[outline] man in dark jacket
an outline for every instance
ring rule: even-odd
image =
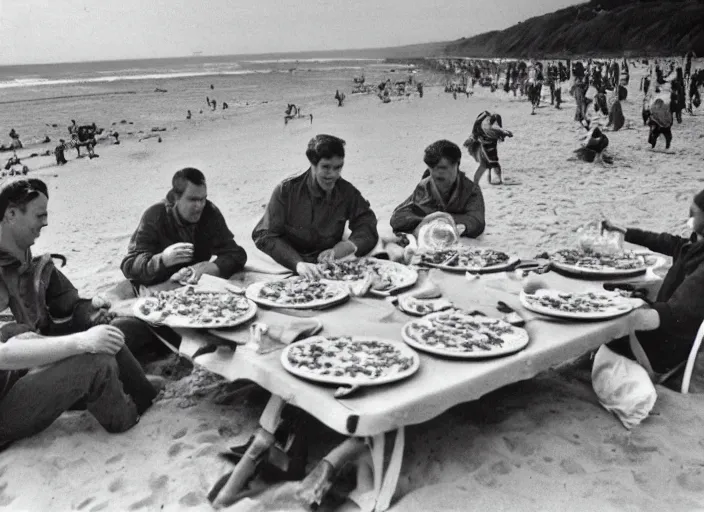
[[[204,175],[196,168],[185,168],[176,172],[172,180],[172,188],[165,200],[148,208],[144,214],[137,229],[132,236],[128,248],[128,252],[121,264],[122,273],[135,285],[151,285],[163,282],[182,269],[189,268],[189,282],[197,282],[202,274],[209,274],[227,279],[236,272],[243,269],[247,259],[246,251],[237,244],[218,208],[207,199],[207,189]]]
[[[643,308],[633,313],[637,337],[645,352],[654,370],[659,373],[664,373],[687,359],[697,332],[704,318],[704,229],[704,190],[696,195],[690,209],[690,218],[687,224],[693,232],[689,239],[664,233],[658,234],[637,229],[624,229],[605,221],[604,228],[624,233],[626,241],[647,247],[649,249],[673,258],[673,264],[664,279],[655,301],[649,309]],[[619,353],[630,354],[628,339],[622,339],[608,345]]]
[[[455,144],[446,140],[440,140],[426,147],[424,159],[427,168],[422,178],[411,195],[394,210],[390,222],[393,232],[412,234],[426,216],[438,212],[443,212],[451,215],[461,235],[474,238],[482,234],[485,228],[485,206],[481,189],[460,171],[461,149]]]
[[[377,219],[368,202],[354,186],[340,176],[344,165],[345,151],[345,141],[334,136],[321,134],[310,140],[306,152],[310,165],[309,169],[301,174],[287,179],[276,186],[263,216],[253,230],[252,237],[257,248],[270,256],[280,264],[306,277],[314,278],[321,277],[317,265],[318,261],[338,258],[350,255],[363,256],[369,253],[378,243]],[[342,240],[347,222],[351,232],[347,240]]]

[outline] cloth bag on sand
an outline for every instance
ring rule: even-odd
[[[592,369],[592,385],[599,401],[604,408],[615,414],[625,427],[629,430],[644,420],[650,413],[656,401],[657,395],[655,388],[647,371],[639,364],[614,352],[603,344],[598,350],[595,356]]]

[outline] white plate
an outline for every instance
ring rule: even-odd
[[[402,330],[402,336],[405,342],[418,350],[446,357],[466,359],[481,359],[493,357],[510,355],[523,349],[529,344],[529,335],[525,329],[513,326],[500,319],[478,315],[471,315],[458,311],[444,311],[427,315],[420,319],[414,320],[405,324]],[[511,329],[511,334],[505,338],[502,347],[493,347],[488,350],[477,348],[472,351],[463,351],[442,347],[435,347],[431,345],[427,345],[415,339],[411,334],[411,330],[414,325],[422,325],[428,328],[433,328],[432,320],[440,317],[453,315],[453,314],[472,318],[476,323],[496,322],[505,327]]]
[[[288,358],[290,352],[306,345],[329,339],[324,336],[314,336],[292,344],[285,347],[281,355],[281,362],[284,368],[292,374],[305,379],[325,384],[357,386],[372,386],[385,384],[398,381],[407,378],[412,375],[419,369],[420,361],[418,354],[401,342],[364,336],[336,337],[332,338],[350,338],[351,342],[372,341],[392,345],[404,357],[412,358],[412,363],[410,367],[398,373],[382,376],[376,379],[365,376],[359,376],[355,378],[347,376],[321,375],[293,365]]]
[[[520,296],[521,304],[527,309],[536,313],[554,317],[581,320],[601,320],[615,318],[626,314],[634,309],[634,304],[632,300],[621,296],[616,292],[601,291],[592,293],[602,296],[607,296],[613,298],[615,305],[603,311],[595,312],[574,312],[564,311],[544,306],[540,304],[533,303],[525,292],[521,291]],[[557,290],[550,290],[542,289],[535,292],[535,296],[550,296],[555,297],[561,293],[568,293]]]
[[[248,286],[245,293],[246,297],[260,305],[272,308],[305,309],[312,309],[328,307],[344,301],[348,299],[350,294],[348,287],[340,282],[324,281],[318,281],[334,292],[334,295],[328,299],[314,301],[302,304],[279,303],[269,299],[259,296],[260,292],[264,286],[270,283],[285,281],[294,282],[305,279],[294,277],[293,278],[267,281],[254,283]]]
[[[246,301],[249,307],[246,313],[242,315],[229,320],[214,318],[213,322],[196,322],[191,320],[187,317],[180,315],[170,315],[162,319],[160,313],[145,315],[140,309],[142,305],[147,304],[157,305],[158,301],[157,297],[144,297],[136,300],[133,306],[133,312],[136,317],[148,323],[158,325],[165,325],[174,328],[192,328],[197,329],[204,328],[208,329],[227,328],[235,327],[244,323],[255,317],[257,310],[257,305],[252,301],[243,297],[237,297],[238,300]]]
[[[632,269],[614,269],[610,268],[598,269],[589,268],[552,261],[553,267],[558,270],[562,270],[563,272],[577,276],[613,278],[618,277],[632,277],[644,274],[647,270],[647,266],[639,267]]]
[[[401,263],[373,258],[369,258],[370,262],[380,267],[389,267],[394,270],[398,279],[392,288],[387,290],[378,290],[370,289],[368,293],[378,296],[388,296],[392,293],[414,286],[418,279],[418,275],[417,271]],[[337,280],[325,277],[324,281],[334,283],[347,283],[351,284],[360,282],[361,280],[346,279],[344,280]]]
[[[515,256],[509,256],[509,259],[504,263],[483,267],[477,267],[453,266],[442,263],[421,262],[422,265],[453,272],[464,272],[483,273],[500,272],[510,268],[519,261],[519,258]],[[460,250],[466,250],[469,249],[463,246]],[[487,248],[468,248],[471,249],[489,249]]]

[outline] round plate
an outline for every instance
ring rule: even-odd
[[[628,299],[623,297],[616,292],[592,292],[598,295],[612,297],[618,304],[604,311],[594,312],[571,312],[558,310],[534,303],[525,292],[521,291],[520,296],[521,303],[526,309],[543,315],[561,318],[580,320],[602,320],[614,318],[627,314],[634,309],[634,305]],[[553,297],[562,292],[555,290],[547,290],[543,289],[536,292],[537,296],[545,295]]]
[[[419,369],[420,361],[417,353],[401,342],[364,336],[334,337],[330,338],[323,336],[315,336],[286,346],[281,355],[281,363],[286,370],[296,376],[316,382],[335,385],[364,386],[372,386],[385,384],[405,379],[412,375]],[[397,373],[382,376],[378,378],[371,378],[367,376],[360,376],[356,377],[346,376],[323,375],[311,372],[304,368],[294,366],[289,360],[288,356],[291,351],[299,350],[307,345],[323,342],[330,344],[334,340],[347,340],[353,344],[357,342],[376,342],[391,345],[397,350],[402,357],[413,359],[410,367]]]
[[[451,312],[443,311],[430,314],[420,319],[414,320],[405,324],[402,330],[403,340],[412,347],[419,350],[440,356],[463,359],[481,359],[493,357],[510,355],[523,349],[529,344],[529,335],[525,329],[515,327],[500,319],[476,315],[471,315],[457,311]],[[432,320],[439,317],[452,315],[453,314],[470,317],[475,321],[479,323],[489,322],[493,323],[497,322],[503,327],[511,329],[511,336],[504,340],[504,344],[500,347],[493,348],[489,350],[478,349],[474,351],[463,352],[446,348],[429,346],[418,341],[411,336],[411,328],[415,325],[423,325],[429,328],[433,328]]]
[[[247,287],[245,294],[247,298],[263,306],[274,308],[307,309],[325,308],[345,301],[349,298],[350,293],[348,287],[339,282],[325,281],[318,281],[334,292],[333,296],[327,299],[319,299],[305,303],[296,303],[292,304],[284,303],[279,303],[269,299],[259,296],[263,287],[271,283],[285,282],[306,281],[304,278],[294,277],[293,278],[267,281],[254,283]]]
[[[490,273],[495,272],[500,272],[509,269],[519,261],[519,258],[515,256],[509,256],[509,260],[504,263],[483,267],[474,267],[452,266],[441,263],[421,262],[422,265],[440,269],[447,271],[454,272]],[[476,249],[482,249],[481,247]]]
[[[551,262],[554,269],[575,276],[594,277],[596,278],[601,277],[610,279],[615,278],[621,278],[638,276],[646,273],[647,269],[647,266],[640,267],[632,269],[594,269],[552,261]]]
[[[165,325],[174,328],[192,328],[197,329],[204,328],[208,329],[221,328],[231,328],[242,324],[254,318],[257,312],[257,305],[252,301],[243,297],[238,297],[238,300],[243,300],[247,302],[248,306],[248,310],[244,315],[228,320],[214,318],[212,322],[197,322],[181,315],[170,315],[162,319],[160,313],[149,315],[142,314],[140,307],[145,304],[157,305],[158,301],[155,297],[144,297],[138,299],[133,306],[133,312],[136,317],[150,324]],[[233,295],[228,292],[221,295]]]
[[[409,288],[416,284],[418,277],[417,271],[407,266],[397,262],[373,258],[369,258],[370,263],[383,269],[388,269],[395,275],[394,286],[387,290],[378,290],[370,289],[369,293],[373,295],[384,297],[401,290]],[[361,280],[348,279],[338,280],[329,278],[324,278],[323,281],[334,283],[355,283]]]

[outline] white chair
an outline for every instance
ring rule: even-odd
[[[704,335],[704,322],[702,322],[695,338],[695,340],[687,360],[686,363],[681,388],[681,394],[688,394],[693,369]]]

